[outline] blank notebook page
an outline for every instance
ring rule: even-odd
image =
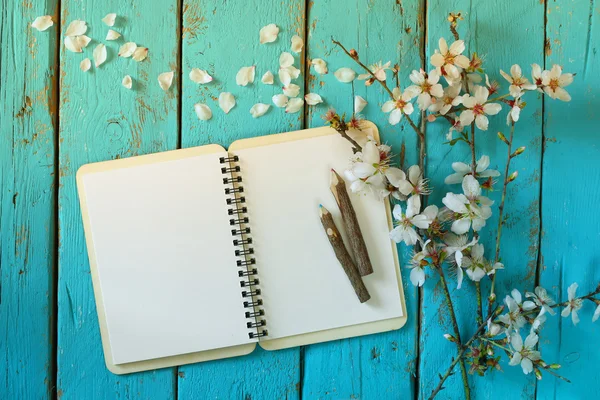
[[[350,194],[375,272],[363,279],[372,297],[368,302],[361,304],[336,257],[319,219],[319,204],[323,204],[332,214],[339,229],[343,231],[342,221],[334,198],[329,188],[331,167],[341,174],[347,168],[352,151],[349,143],[337,135],[326,136],[245,149],[232,152],[239,155],[255,255],[269,334],[268,339],[272,339],[393,318],[402,316],[402,306],[384,202],[371,197]]]
[[[249,339],[230,229],[219,158],[227,154],[223,152],[86,174],[82,178],[87,205],[96,260],[113,362],[119,364],[244,344],[255,341]]]

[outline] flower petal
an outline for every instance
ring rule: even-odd
[[[484,113],[488,115],[494,115],[498,114],[501,110],[501,105],[497,103],[488,103],[483,106]]]
[[[355,79],[356,73],[352,69],[343,67],[337,70],[334,74],[335,76],[338,80],[339,81],[343,83],[347,83],[351,82]]]
[[[327,63],[324,60],[319,58],[314,58],[316,59],[312,59],[311,64],[313,65],[316,72],[322,75],[328,73]]]
[[[274,24],[269,24],[261,28],[259,33],[260,39],[260,44],[270,43],[275,41],[277,38],[279,31],[279,27],[278,27]]]
[[[173,80],[174,74],[173,70],[169,72],[161,73],[158,77],[158,81],[160,86],[164,91],[168,91],[171,86]]]
[[[137,48],[137,47],[136,43],[132,42],[127,42],[120,47],[119,51],[118,56],[126,58],[131,57]]]
[[[312,93],[305,95],[305,100],[308,105],[315,105],[323,102],[321,96],[315,93]]]
[[[65,36],[70,37],[78,36],[83,35],[85,34],[87,30],[87,26],[85,21],[79,20],[73,20],[69,25],[65,33]]]
[[[425,274],[423,269],[421,268],[413,268],[410,274],[410,278],[411,282],[414,286],[423,286],[423,285],[425,281]]]
[[[288,69],[286,68],[281,68],[278,73],[278,76],[280,81],[283,86],[288,86],[291,82],[291,75]]]
[[[117,16],[116,13],[110,13],[106,15],[102,20],[106,25],[111,27],[114,26],[115,22]]]
[[[356,113],[360,113],[365,107],[368,104],[366,100],[362,97],[357,95],[356,97],[355,95],[354,108],[354,112]]]
[[[483,131],[487,130],[489,125],[489,121],[487,117],[484,115],[477,115],[477,117],[475,119],[475,124],[479,129]]]
[[[80,69],[84,72],[87,72],[91,67],[91,62],[89,58],[85,58],[85,59],[81,61],[80,65]]]
[[[97,68],[105,62],[107,58],[107,52],[106,47],[104,44],[100,44],[98,45],[97,45],[93,52],[93,56],[96,69]]]
[[[274,77],[271,71],[267,71],[262,77],[261,79],[262,83],[272,85],[274,82]]]
[[[235,106],[236,102],[236,101],[234,97],[231,93],[227,92],[222,92],[219,96],[219,106],[225,113],[226,114]]]
[[[214,79],[207,72],[207,71],[199,69],[200,68],[193,68],[190,72],[189,74],[189,78],[194,82],[200,84],[205,84],[210,82]]]
[[[276,107],[280,107],[278,108],[284,107],[288,104],[288,100],[289,100],[287,96],[283,94],[277,94],[272,97],[272,100]]]
[[[267,112],[270,107],[270,105],[262,103],[258,103],[254,105],[251,107],[250,112],[253,118],[257,118],[262,116]]]
[[[299,93],[300,89],[300,88],[298,85],[294,84],[290,84],[286,86],[283,89],[284,94],[289,97],[297,97]]]
[[[52,20],[52,16],[47,15],[45,16],[41,16],[36,18],[31,25],[31,26],[39,31],[44,31],[54,24]]]
[[[122,80],[122,84],[125,88],[130,89],[132,88],[132,78],[128,75],[126,75]]]
[[[197,116],[200,120],[208,120],[212,118],[212,110],[205,104],[204,104],[199,103],[194,105],[194,109]]]
[[[300,36],[296,35],[294,35],[291,40],[291,50],[296,53],[300,53],[302,51],[303,45],[304,44],[303,40]]]
[[[247,67],[243,67],[237,72],[236,77],[236,81],[237,85],[243,86],[247,86],[249,83],[253,83],[255,76],[255,66],[251,66]]]
[[[120,36],[121,38],[121,34],[111,29],[109,29],[107,33],[106,40],[108,40],[110,41],[118,39]]]
[[[304,101],[302,98],[293,98],[288,101],[288,103],[286,107],[286,113],[295,113],[299,111],[303,107]]]
[[[144,47],[137,47],[132,56],[132,59],[137,62],[140,62],[146,59],[148,54],[148,48]]]
[[[279,64],[281,68],[286,68],[292,66],[294,62],[294,56],[287,52],[282,52],[279,58]]]

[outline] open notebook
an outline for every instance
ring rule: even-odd
[[[218,144],[86,165],[78,171],[77,180],[105,358],[109,370],[118,374],[249,354],[257,344],[271,350],[397,329],[406,322],[406,312],[396,250],[388,235],[391,222],[389,204],[367,196],[351,195],[375,273],[362,278],[373,298],[363,304],[359,302],[328,241],[319,219],[318,206],[322,204],[331,211],[340,230],[344,227],[329,187],[330,169],[344,170],[352,153],[350,145],[331,128],[326,127],[235,141],[227,151]],[[378,137],[375,125],[367,123],[362,133]]]

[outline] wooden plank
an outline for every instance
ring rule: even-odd
[[[282,92],[277,77],[279,66],[279,55],[284,51],[290,52],[291,38],[294,34],[304,37],[304,1],[296,0],[285,2],[270,0],[256,0],[244,2],[224,2],[211,5],[187,0],[184,2],[183,29],[182,132],[182,146],[186,147],[212,143],[218,143],[226,147],[237,139],[293,130],[302,129],[303,113],[286,114],[283,109],[273,107],[271,96]],[[299,397],[300,361],[300,350],[296,348],[268,353],[260,349],[245,357],[180,367],[178,377],[178,392],[180,398],[198,398],[291,399]],[[254,83],[245,87],[237,86],[235,77],[240,67],[256,65],[256,75]],[[276,42],[260,45],[259,40],[259,29],[273,22],[281,28]],[[190,80],[188,76],[192,67],[207,70],[214,77],[214,81],[206,85],[199,85]],[[237,105],[226,115],[218,106],[218,97],[221,92],[231,92],[236,98]],[[213,117],[208,121],[200,121],[193,110],[196,103],[205,103],[212,109]],[[248,110],[257,102],[271,104],[271,109],[262,117],[254,120]],[[268,69],[275,75],[275,85],[263,85],[260,78]],[[301,57],[296,56],[295,66],[300,68]],[[302,88],[304,83],[301,77],[295,82]]]
[[[437,48],[439,38],[444,36],[450,44],[453,40],[447,20],[449,12],[461,12],[466,20],[459,22],[459,33],[466,42],[468,55],[474,51],[483,56],[486,73],[501,84],[501,95],[508,91],[508,84],[500,75],[498,70],[508,71],[513,63],[520,64],[526,76],[530,76],[530,63],[540,63],[543,58],[544,7],[536,0],[530,0],[475,7],[467,0],[440,1],[428,1],[428,44],[427,53],[429,58]],[[539,204],[541,149],[541,99],[537,93],[530,93],[524,98],[528,105],[523,111],[515,132],[515,147],[527,146],[526,152],[512,161],[510,171],[519,171],[518,179],[510,185],[505,210],[506,222],[503,229],[500,256],[507,268],[500,272],[496,284],[496,293],[500,301],[515,287],[523,292],[534,287],[538,250],[539,224]],[[456,346],[443,338],[443,333],[452,333],[441,285],[436,278],[425,283],[423,296],[420,371],[421,380],[420,395],[427,397],[438,383],[437,374],[445,371],[456,352]],[[457,161],[470,163],[471,158],[469,146],[462,142],[452,148],[446,144],[447,121],[439,121],[428,125],[428,176],[434,191],[429,202],[442,206],[441,200],[447,191],[461,192],[460,185],[444,185],[444,178],[452,172],[451,163]],[[490,393],[521,393],[521,397],[532,397],[535,390],[535,380],[532,376],[524,377],[520,369],[508,366],[503,354],[503,373],[493,372],[484,378],[470,376],[472,398],[488,398]],[[509,136],[505,120],[508,109],[506,104],[499,116],[491,117],[488,132],[476,131],[477,158],[484,154],[491,157],[491,168],[503,171],[507,155],[506,145],[495,136],[499,130]],[[455,274],[450,273],[448,280],[453,297],[463,341],[468,340],[475,330],[476,303],[474,286],[466,276],[461,290],[456,290]],[[503,176],[501,176],[494,192],[488,194],[496,203],[492,208],[494,213],[481,233],[481,242],[485,247],[485,256],[493,259]],[[464,398],[461,375],[458,366],[454,375],[446,383],[441,398]],[[485,298],[489,295],[490,281],[486,279],[482,283],[482,291]],[[428,69],[432,68],[428,57]]]
[[[309,127],[322,126],[321,116],[331,107],[350,116],[353,111],[352,85],[339,83],[333,73],[341,67],[349,67],[360,73],[359,67],[345,54],[331,43],[332,36],[350,48],[356,49],[362,61],[371,64],[379,61],[397,63],[401,66],[401,81],[406,82],[411,70],[422,65],[421,52],[424,28],[423,23],[423,2],[352,2],[344,1],[314,2],[310,1],[308,16],[308,59],[321,58],[327,61],[329,70],[328,75],[319,75],[311,68],[307,87],[308,91],[320,94],[326,103],[307,108],[307,123]],[[399,331],[308,346],[305,350],[304,367],[303,395],[309,398],[361,398],[368,399],[410,397],[414,393],[416,380],[417,302],[417,290],[409,282],[408,275],[402,272],[407,304],[408,323]],[[381,111],[381,107],[387,96],[377,84],[367,88],[362,81],[355,81],[355,92],[369,102],[361,114],[376,123],[379,128],[383,142],[391,145],[395,154],[399,154],[402,142],[406,144],[407,166],[417,162],[415,133],[406,125],[390,126],[385,115]],[[405,264],[406,249],[400,248],[401,265]]]
[[[577,74],[573,84],[566,88],[573,98],[568,104],[546,98],[544,112],[545,151],[543,161],[542,208],[542,261],[540,271],[540,284],[553,293],[558,302],[567,300],[567,289],[574,281],[579,284],[578,295],[592,292],[600,280],[598,265],[598,240],[600,236],[600,217],[596,209],[596,200],[600,194],[600,152],[598,134],[600,118],[597,112],[600,63],[597,47],[600,40],[600,9],[597,1],[556,1],[547,2],[547,22],[546,33],[548,48],[545,68],[550,69],[554,63],[561,65],[564,71]],[[575,328],[570,318],[549,317],[539,347],[544,360],[561,363],[562,367],[558,372],[571,380],[572,385],[546,374],[538,384],[538,398],[597,398],[600,373],[596,367],[600,362],[600,353],[595,345],[600,338],[600,325],[591,323],[591,316],[595,306],[588,301],[579,313],[581,321]]]
[[[78,399],[87,398],[173,398],[175,390],[174,368],[124,376],[113,375],[105,367],[91,282],[75,182],[76,171],[82,164],[176,148],[178,129],[178,103],[179,31],[180,9],[176,0],[156,2],[132,2],[91,0],[82,2],[75,0],[62,0],[62,32],[72,20],[81,19],[88,22],[88,35],[95,40],[81,54],[71,53],[61,46],[60,131],[60,168],[59,213],[60,238],[59,247],[58,317],[58,397]],[[115,28],[126,39],[149,48],[149,58],[141,63],[116,57],[123,39],[109,43],[104,40],[108,28],[100,20],[110,11],[119,15]],[[105,43],[108,49],[108,59],[106,64],[85,73],[78,68],[83,57],[92,57],[92,51],[98,43]],[[170,90],[165,93],[158,85],[157,78],[158,74],[175,69],[176,77]],[[129,91],[121,85],[121,80],[128,73],[134,80],[133,90]]]
[[[29,26],[37,16],[52,14],[56,22],[58,15],[57,0],[35,2],[4,2],[0,8],[0,287],[0,349],[0,364],[1,398],[50,398],[55,385],[53,356],[54,334],[53,326],[55,293],[54,289],[56,228],[55,219],[56,172],[55,155],[56,133],[55,118],[57,102],[57,32],[54,26],[42,33]]]

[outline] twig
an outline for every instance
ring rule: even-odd
[[[476,281],[475,284],[477,296],[477,313],[476,318],[477,324],[481,324],[483,320],[482,298],[481,293],[481,288],[480,281]]]

